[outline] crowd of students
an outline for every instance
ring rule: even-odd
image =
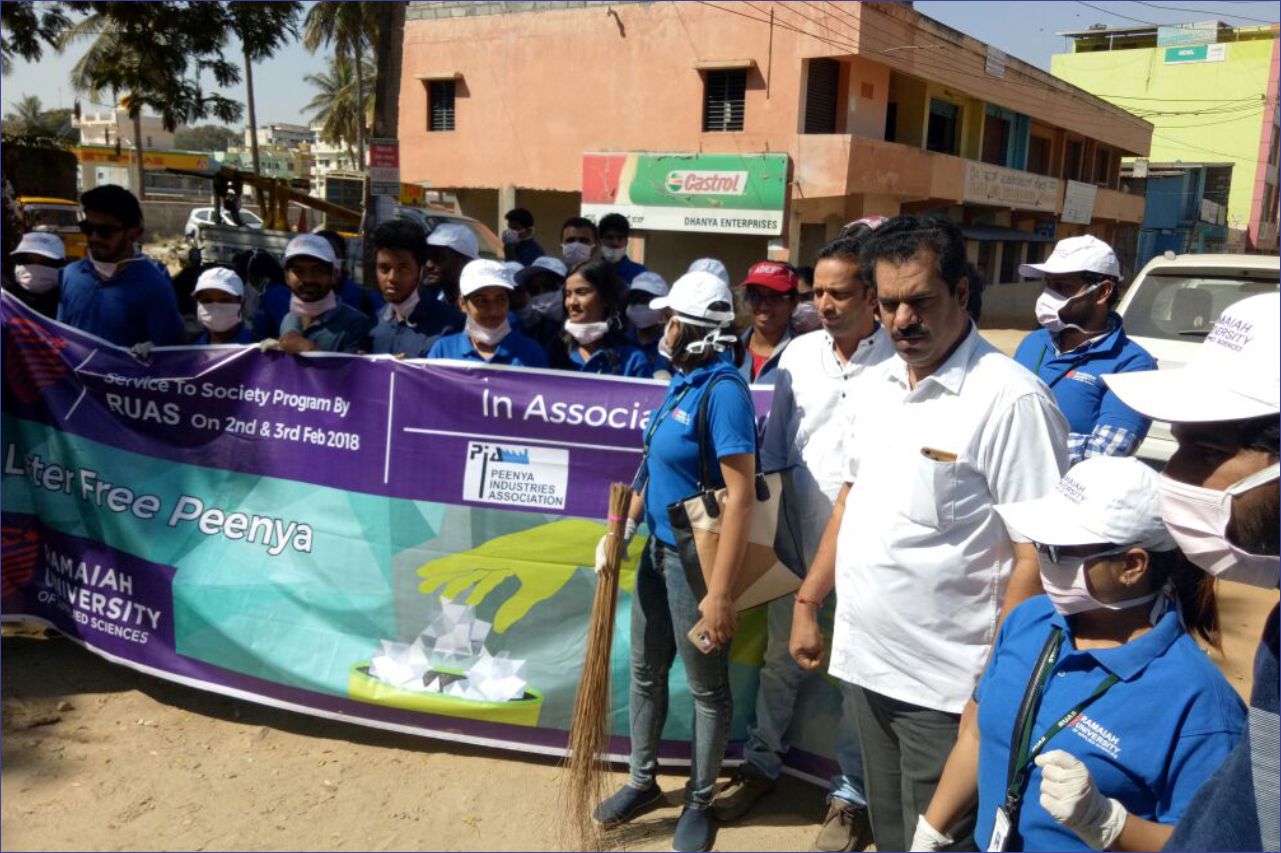
[[[543,253],[527,210],[508,212],[504,260],[480,258],[475,234],[462,224],[383,223],[372,235],[377,291],[356,286],[344,273],[344,242],[338,234],[297,234],[279,261],[262,252],[198,273],[190,297],[198,334],[188,336],[169,274],[138,251],[142,210],[128,191],[107,185],[83,194],[89,258],[67,265],[55,234],[24,235],[6,288],[35,309],[121,346],[258,344],[292,352],[377,353],[670,379],[665,401],[650,417],[625,539],[647,530],[631,612],[630,761],[628,782],[593,811],[605,828],[628,822],[663,800],[656,778],[672,663],[679,655],[694,704],[692,764],[672,848],[709,850],[716,820],[740,820],[780,777],[801,683],[824,666],[841,692],[841,720],[831,733],[838,768],[814,845],[817,850],[1070,849],[1277,849],[1277,608],[1259,645],[1249,713],[1194,640],[1219,644],[1215,578],[1278,587],[1281,298],[1273,291],[1229,305],[1189,366],[1166,371],[1125,335],[1115,307],[1124,278],[1112,248],[1088,235],[1062,240],[1045,262],[1019,271],[1046,284],[1036,309],[1040,326],[1009,359],[982,339],[975,323],[982,284],[955,223],[909,216],[853,222],[805,268],[763,260],[737,286],[720,260],[701,258],[671,285],[627,256],[628,220],[618,215],[564,222],[559,258]],[[800,520],[793,561],[806,569],[799,593],[768,605],[768,640],[742,765],[721,782],[731,714],[727,649],[738,624],[730,590],[746,549],[757,472],[787,468]],[[726,489],[719,545],[706,591],[692,588],[667,508],[707,487]],[[1179,448],[1161,476],[1133,458],[1153,418],[1171,422]],[[759,436],[748,383],[774,385],[771,412]],[[688,635],[701,622],[706,647]],[[835,606],[826,633],[819,614]]]

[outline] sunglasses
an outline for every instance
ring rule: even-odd
[[[1106,557],[1124,554],[1130,550],[1130,546],[1109,548],[1104,550],[1084,555],[1069,555],[1064,553],[1066,548],[1075,546],[1064,546],[1046,545],[1038,543],[1035,547],[1039,553],[1043,554],[1052,562],[1058,564],[1064,559],[1071,558],[1082,559],[1086,563]]]
[[[79,229],[85,236],[92,236],[97,235],[105,238],[109,238],[125,230],[123,226],[104,224],[96,224],[92,223],[87,220],[81,220],[78,224]]]
[[[773,291],[769,292],[747,291],[744,297],[747,302],[754,305],[759,304],[777,305],[787,301],[792,294]]]

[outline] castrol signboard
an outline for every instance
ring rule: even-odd
[[[633,228],[648,230],[675,230],[774,236],[782,234],[788,194],[788,156],[784,154],[746,154],[586,153],[583,159],[582,215],[594,221],[607,213],[618,212],[627,217]]]

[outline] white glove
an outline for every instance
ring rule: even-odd
[[[258,346],[259,346],[261,352],[267,352],[273,350],[280,350],[279,341],[275,338],[266,338],[259,342]]]
[[[1091,848],[1101,850],[1109,848],[1121,833],[1128,813],[1117,800],[1104,797],[1098,790],[1089,771],[1081,761],[1063,750],[1055,750],[1037,756],[1034,763],[1043,770],[1039,801],[1042,807],[1061,824],[1072,830]]]
[[[129,352],[135,357],[142,360],[148,359],[154,347],[154,343],[150,341],[144,341],[131,346]]]
[[[939,832],[927,821],[925,815],[920,815],[916,827],[909,850],[914,851],[924,851],[928,853],[933,853],[953,844],[955,840],[948,835]]]
[[[594,571],[598,575],[604,570],[607,561],[609,533],[600,538],[596,547]],[[628,549],[638,527],[638,523],[633,519],[628,517],[625,524],[622,554],[622,559],[626,561]]]

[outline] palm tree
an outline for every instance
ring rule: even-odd
[[[360,93],[358,99],[363,105],[367,91],[365,80],[366,75],[373,76],[364,58],[367,45],[378,43],[377,13],[362,2],[343,2],[339,0],[319,0],[310,9],[304,22],[303,45],[312,54],[322,46],[333,45],[337,59],[348,61],[354,73],[356,91]],[[365,129],[369,113],[362,112],[355,126],[360,169],[365,167]]]
[[[260,174],[260,154],[257,134],[256,105],[253,78],[253,64],[267,59],[288,41],[298,36],[296,20],[301,6],[300,2],[245,2],[228,2],[228,9],[232,29],[241,42],[243,55],[246,85],[246,101],[250,131],[252,166],[255,175]],[[260,210],[265,210],[263,192],[258,188],[257,195]]]
[[[359,138],[359,131],[372,106],[372,92],[365,90],[363,103],[358,99],[359,83],[354,64],[342,58],[333,58],[327,72],[306,75],[303,80],[319,90],[309,103],[302,108],[304,112],[313,113],[320,126],[319,136],[323,141],[345,146],[353,162],[363,168],[363,157],[357,161],[351,146],[353,141]],[[374,74],[374,64],[365,59],[363,73],[359,79]]]
[[[42,125],[41,117],[44,112],[40,98],[33,95],[25,95],[15,103],[13,112],[5,118],[14,124],[14,131],[23,135],[39,133]]]

